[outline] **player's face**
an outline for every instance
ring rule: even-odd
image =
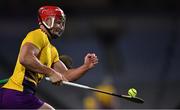
[[[65,18],[60,18],[62,19],[56,19],[54,20],[54,24],[51,30],[51,31],[55,36],[60,37],[64,31],[65,29]]]

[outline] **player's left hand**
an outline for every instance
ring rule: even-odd
[[[95,53],[89,53],[85,56],[84,61],[84,65],[86,65],[89,69],[93,67],[98,63],[98,59]]]

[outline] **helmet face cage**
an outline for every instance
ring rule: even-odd
[[[60,37],[62,34],[65,28],[65,24],[66,18],[63,11],[58,7],[54,6],[44,6],[40,8],[39,11],[39,24],[40,24],[44,25],[50,34],[54,37]]]
[[[54,25],[55,17],[50,17],[48,18],[49,22],[50,23],[47,23],[47,19],[42,21],[43,24],[49,29],[51,29],[53,26]]]
[[[56,19],[53,21],[53,25],[51,29],[50,29],[53,34],[58,37],[60,37],[64,31],[65,27],[65,23],[66,21],[65,16],[62,16],[61,19]]]

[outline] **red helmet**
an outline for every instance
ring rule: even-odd
[[[60,20],[60,22],[64,25],[60,28],[64,28],[65,26],[65,15],[63,11],[63,9],[62,11],[59,7],[55,6],[43,6],[39,9],[38,13],[39,11],[39,23],[44,25],[47,29],[51,29],[54,25],[55,20]],[[49,25],[45,22],[47,19],[51,19],[52,21],[51,20],[51,25]],[[62,33],[62,31],[60,35],[58,34],[59,37]],[[61,29],[61,31],[63,30],[64,32],[64,29]],[[56,34],[59,33],[60,32],[56,32]],[[52,34],[51,32],[50,34]]]

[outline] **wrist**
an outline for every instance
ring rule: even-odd
[[[51,68],[47,67],[45,67],[44,72],[46,76],[51,76],[54,72],[55,71]]]
[[[89,70],[90,69],[89,66],[90,65],[84,64],[83,63],[82,68],[85,70]]]

